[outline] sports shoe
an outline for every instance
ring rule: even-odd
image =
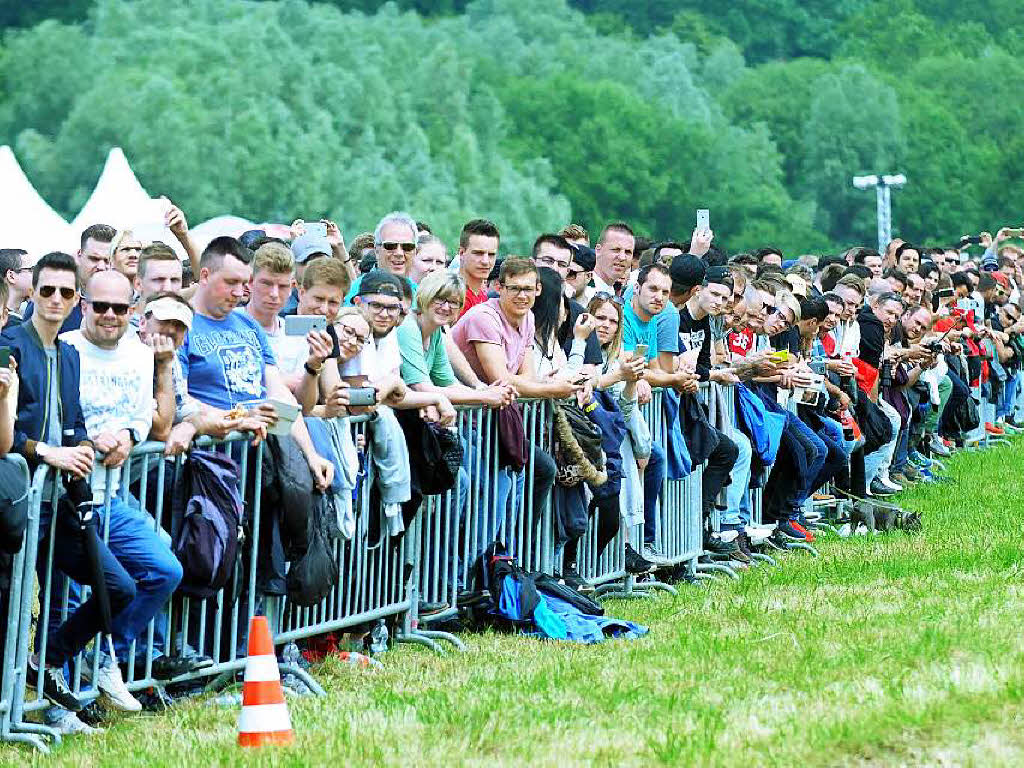
[[[138,712],[142,710],[142,705],[128,690],[123,680],[119,666],[115,663],[111,663],[99,668],[95,681],[95,685],[107,702],[115,709],[127,712]]]
[[[587,582],[579,575],[575,564],[569,564],[564,566],[560,578],[569,587],[578,591],[587,586]]]
[[[919,468],[908,462],[902,469],[900,473],[908,481],[912,483],[920,481],[921,477]],[[897,478],[895,482],[899,483],[900,482]]]
[[[777,533],[784,539],[799,541],[807,541],[806,535],[795,528],[789,520],[780,520],[777,526]]]
[[[89,735],[102,733],[105,729],[92,726],[87,724],[80,719],[75,712],[63,710],[60,715],[52,719],[47,718],[47,726],[54,729],[63,736],[69,735],[84,734]]]
[[[162,687],[154,686],[143,690],[138,693],[138,698],[144,711],[152,713],[165,711],[174,705],[174,698],[167,693]]]
[[[805,538],[809,543],[814,541],[814,535],[807,527],[798,520],[792,520],[788,522],[794,529],[803,534]]]
[[[928,444],[928,450],[933,454],[942,457],[948,457],[951,453],[949,449],[938,435],[933,435]]]
[[[83,705],[73,694],[68,686],[61,668],[45,666],[42,672],[43,687],[42,691],[44,696],[53,703],[73,713],[82,711]],[[29,671],[29,685],[35,686],[39,668],[30,659],[28,663]]]
[[[159,680],[168,680],[212,666],[214,661],[207,656],[193,655],[161,655],[153,660],[152,667],[152,678]]]
[[[741,553],[747,557],[747,561],[752,560],[752,552],[750,548],[750,540],[745,530],[740,530],[736,539],[736,543]]]
[[[752,558],[739,547],[738,543],[735,543],[736,551],[731,554],[730,556],[732,560],[743,564],[748,565],[752,562]]]
[[[638,553],[630,544],[625,544],[625,569],[627,572],[635,575],[644,574],[654,570],[655,564],[646,559]]]
[[[893,488],[886,485],[880,478],[876,477],[871,483],[870,492],[872,496],[889,496],[899,492]]]
[[[914,464],[917,468],[922,469],[922,468],[926,469],[932,467],[932,461],[917,451],[910,451],[908,454],[908,460]]]
[[[985,422],[985,430],[988,434],[997,436],[1001,436],[1005,434],[1005,431],[1001,427],[990,422]]]
[[[642,557],[646,560],[656,565],[667,565],[669,561],[654,544],[649,543],[645,543],[642,549]]]
[[[703,548],[706,553],[717,556],[727,556],[731,557],[740,550],[735,542],[726,542],[714,536],[708,536],[704,541]]]

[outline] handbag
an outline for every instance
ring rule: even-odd
[[[582,408],[573,401],[554,404],[554,458],[557,470],[556,480],[561,486],[572,487],[584,481],[593,486],[601,486],[607,481],[601,431]]]
[[[500,468],[509,468],[516,472],[520,471],[527,465],[528,449],[526,440],[522,409],[519,403],[513,403],[499,409],[497,413],[498,445],[498,464]]]

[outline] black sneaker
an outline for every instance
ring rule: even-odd
[[[561,579],[566,585],[578,591],[582,590],[588,586],[587,582],[580,576],[575,564],[568,564],[562,569]]]
[[[170,708],[174,703],[174,699],[161,687],[154,686],[138,692],[134,695],[141,704],[144,712],[163,712]]]
[[[641,556],[630,544],[626,544],[625,549],[625,570],[629,573],[636,575],[648,573],[654,569],[655,565]]]
[[[94,728],[101,727],[106,724],[110,720],[108,712],[96,699],[85,706],[82,710],[77,713],[77,717],[84,723],[89,726]]]
[[[749,537],[747,536],[746,532],[741,530],[738,534],[736,541],[736,543],[740,551],[748,558],[747,561],[752,560],[752,551],[750,547]]]
[[[43,688],[43,695],[53,703],[69,711],[77,713],[83,709],[83,705],[72,693],[64,677],[63,670],[59,668],[45,666],[42,672]],[[35,685],[39,669],[29,659],[29,683]]]
[[[704,551],[712,555],[733,557],[739,550],[738,546],[733,542],[726,542],[712,536],[708,536],[704,541],[703,546]]]
[[[420,616],[427,616],[441,613],[449,608],[449,604],[445,601],[428,602],[426,601],[418,601],[417,614]]]
[[[182,656],[178,655],[169,656],[163,655],[153,660],[152,667],[152,678],[159,680],[168,680],[212,666],[214,661],[207,656],[191,655]]]
[[[877,477],[871,482],[870,491],[872,496],[888,496],[893,495],[898,492],[892,488],[885,486]]]
[[[779,520],[776,530],[778,535],[785,539],[797,541],[806,541],[806,536],[793,527],[789,520]]]

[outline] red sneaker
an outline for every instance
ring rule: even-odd
[[[790,524],[793,528],[799,532],[804,535],[807,542],[814,542],[814,535],[797,521],[791,519]]]
[[[985,423],[985,429],[988,434],[999,436],[1004,435],[1005,431],[1001,427],[990,422]]]

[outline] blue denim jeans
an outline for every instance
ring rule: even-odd
[[[123,582],[126,576],[132,583],[132,598],[119,610],[113,606],[112,636],[119,661],[127,660],[131,642],[140,636],[150,620],[156,618],[154,643],[157,648],[163,643],[167,631],[158,616],[183,577],[181,564],[156,530],[153,518],[120,498],[114,498],[109,505],[109,535],[106,547],[101,547],[101,555],[111,560],[110,567],[106,567],[108,592],[124,592]],[[65,642],[61,635],[67,631],[60,627],[62,580],[54,577],[51,587],[50,619],[47,656],[48,663],[62,663],[83,648],[96,631],[95,627],[75,636],[72,642]],[[68,608],[73,617],[94,601],[93,596],[81,605],[81,589],[74,579],[89,584],[81,570],[88,566],[68,562],[70,540],[62,539],[62,529],[55,544],[55,577],[58,569],[70,576]],[[137,646],[136,653],[142,653],[145,649]]]
[[[664,482],[666,469],[666,463],[664,451],[657,443],[653,443],[650,457],[643,476],[644,490],[644,544],[652,544],[656,541],[658,504]]]
[[[739,452],[730,473],[730,482],[726,489],[726,509],[722,516],[721,520],[722,526],[738,526],[743,522],[742,515],[742,508],[749,486],[750,481],[752,450],[749,439],[737,430],[733,430],[727,434],[736,445]],[[746,522],[749,522],[749,502],[748,500]]]

